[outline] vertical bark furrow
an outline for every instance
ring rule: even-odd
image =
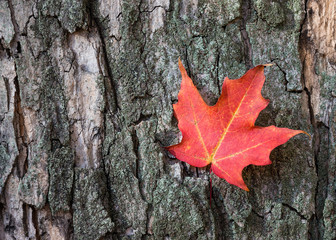
[[[240,29],[241,33],[241,37],[243,41],[244,47],[244,54],[245,58],[246,70],[247,70],[251,69],[254,65],[253,64],[252,51],[252,47],[249,38],[248,33],[246,30],[246,25],[247,21],[251,14],[250,11],[252,11],[251,6],[251,1],[249,0],[248,1],[244,1],[241,7],[241,16],[242,14]]]

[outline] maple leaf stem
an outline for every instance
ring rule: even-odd
[[[209,171],[209,184],[210,198],[210,207],[211,209],[212,194],[212,183],[211,174],[212,170],[212,166],[211,164]]]

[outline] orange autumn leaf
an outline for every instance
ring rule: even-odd
[[[175,117],[177,118],[179,128],[182,133],[182,141],[178,144],[166,148],[178,159],[196,167],[204,167],[211,163],[211,169],[216,175],[230,183],[248,191],[248,189],[242,178],[242,172],[243,168],[251,164],[260,166],[271,164],[269,157],[272,150],[276,147],[284,143],[294,136],[300,133],[305,133],[304,131],[279,128],[274,126],[264,127],[254,126],[255,122],[260,112],[268,105],[269,101],[263,98],[261,94],[261,90],[265,80],[264,71],[265,65],[260,65],[250,70],[242,77],[236,80],[232,80],[225,78],[222,88],[222,92],[217,102],[214,106],[208,106],[204,101],[188,75],[180,60],[179,61],[179,66],[182,76],[182,81],[177,103],[173,105]]]

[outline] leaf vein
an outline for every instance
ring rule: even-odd
[[[268,142],[273,141],[271,140],[267,140],[269,141],[265,141],[261,143],[255,145],[251,147],[247,148],[243,150],[230,155],[222,158],[216,159],[215,162],[218,163],[228,158],[235,157],[233,156],[239,155],[245,152],[255,148]]]
[[[215,156],[225,137],[232,123],[236,116],[236,115],[240,108],[244,100],[247,95],[247,94],[251,87],[257,74],[255,72],[255,74],[251,82],[244,95],[239,104],[234,112],[230,121],[224,131],[221,137],[213,151],[210,157],[211,157],[211,162],[213,161]]]
[[[198,124],[197,118],[195,112],[194,106],[191,102],[192,111],[194,120],[194,124],[195,126],[199,137],[198,137],[207,155],[207,158],[209,158],[209,156],[210,156],[205,144],[205,143],[200,130]]]

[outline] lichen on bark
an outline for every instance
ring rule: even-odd
[[[84,240],[85,239],[97,239],[109,232],[113,231],[114,224],[111,219],[109,211],[108,195],[106,185],[106,180],[104,172],[101,170],[79,169],[75,169],[75,184],[74,188],[73,209],[74,239]]]

